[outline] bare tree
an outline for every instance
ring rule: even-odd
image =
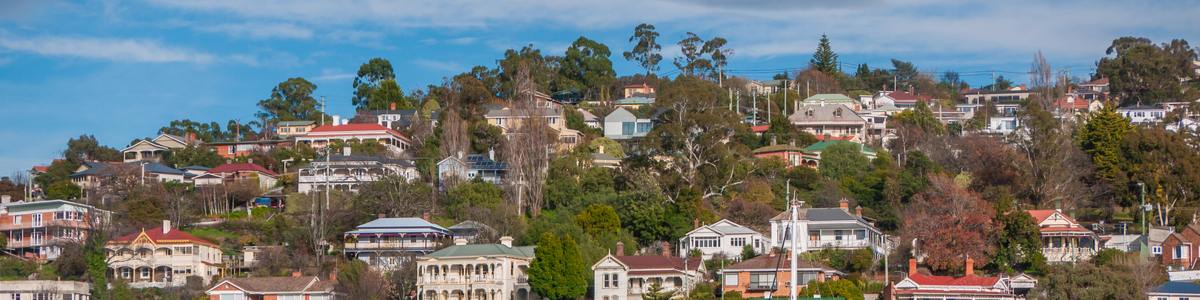
[[[509,186],[509,199],[519,209],[518,214],[522,214],[527,210],[534,216],[539,215],[543,203],[545,179],[551,153],[556,142],[556,135],[548,125],[545,115],[549,112],[561,113],[558,108],[543,107],[534,96],[537,87],[532,78],[528,66],[520,65],[516,73],[515,86],[518,92],[515,99],[511,100],[513,113],[525,118],[512,126],[504,146],[504,155],[508,168],[506,175]]]

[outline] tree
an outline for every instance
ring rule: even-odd
[[[826,35],[822,33],[817,49],[814,53],[810,63],[812,67],[821,72],[827,74],[835,75],[840,73],[840,67],[838,63],[838,55],[831,49],[830,41]]]
[[[1164,281],[1165,273],[1155,264],[1148,260],[1136,257],[1136,253],[1122,256],[1109,264],[1084,263],[1070,264],[1056,264],[1047,267],[1046,275],[1038,280],[1037,287],[1028,293],[1031,299],[1066,299],[1070,300],[1083,299],[1144,299],[1146,290]]]
[[[318,107],[319,103],[312,95],[317,86],[303,78],[294,77],[278,84],[272,91],[270,97],[259,101],[258,105],[261,111],[257,115],[260,119],[265,119],[271,122],[305,120],[320,122],[325,116]]]
[[[1108,77],[1110,84],[1110,94],[1123,105],[1140,104],[1151,105],[1163,101],[1175,101],[1169,99],[1184,99],[1188,84],[1180,80],[1196,77],[1190,66],[1197,58],[1197,52],[1189,46],[1186,40],[1178,39],[1159,45],[1153,44],[1149,39],[1134,37],[1121,37],[1113,41],[1106,51],[1107,57],[1101,58],[1097,64],[1097,77]],[[1194,93],[1196,89],[1192,88],[1190,92]]]
[[[1081,149],[1090,156],[1095,167],[1097,177],[1110,181],[1115,179],[1120,171],[1119,167],[1123,164],[1120,150],[1124,137],[1134,129],[1128,120],[1116,112],[1115,106],[1107,105],[1100,110],[1090,114],[1077,136]]]
[[[577,84],[571,87],[586,91],[586,95],[592,99],[597,99],[601,101],[608,101],[608,88],[615,80],[615,72],[609,59],[610,51],[608,47],[601,43],[581,36],[568,47],[563,58],[559,63],[559,69],[562,79]]]
[[[744,245],[742,251],[740,255],[742,261],[748,260],[753,258],[757,256],[757,254],[754,249],[751,245],[747,244],[748,245]]]
[[[642,68],[646,69],[648,76],[655,73],[658,69],[658,63],[662,60],[661,47],[657,42],[659,33],[655,31],[654,25],[646,23],[642,23],[635,27],[633,35],[629,38],[629,42],[634,42],[635,44],[632,50],[623,53],[625,59],[631,61],[637,62]]]
[[[870,168],[870,160],[863,154],[859,145],[851,142],[836,142],[821,152],[821,167],[819,170],[822,175],[835,181],[840,182],[847,179],[855,179],[860,178],[868,172]]]
[[[615,209],[611,206],[603,204],[591,204],[575,217],[575,221],[579,226],[583,228],[585,232],[591,235],[599,235],[608,232],[617,232],[622,230],[620,219]]]
[[[83,196],[81,188],[77,185],[67,180],[59,180],[61,181],[56,181],[49,185],[45,192],[47,199],[78,199]]]
[[[667,300],[672,299],[676,295],[677,291],[675,290],[665,290],[659,281],[653,281],[647,288],[646,292],[642,296],[641,300]]]
[[[992,256],[991,263],[997,269],[1007,273],[1019,271],[1024,272],[1037,272],[1045,267],[1046,260],[1041,251],[1041,238],[1038,226],[1030,214],[1016,207],[1014,201],[1011,197],[1002,197],[995,205],[997,211],[994,222],[999,228],[997,235],[997,248],[994,256]]]
[[[365,299],[374,300],[391,299],[393,291],[388,283],[387,278],[382,274],[369,268],[365,262],[355,259],[344,265],[337,272],[336,291],[350,299]]]
[[[121,161],[122,157],[120,151],[111,147],[100,145],[97,139],[91,135],[81,135],[77,138],[68,139],[68,147],[63,153],[64,158],[75,164],[80,164],[85,161]]]
[[[1039,101],[1030,101],[1018,115],[1023,126],[1010,135],[1008,139],[1023,157],[1018,162],[1022,163],[1027,185],[1022,188],[1022,196],[1029,199],[1036,205],[1054,205],[1059,208],[1073,208],[1080,201],[1091,200],[1089,187],[1085,186],[1081,181],[1091,175],[1090,162],[1071,138],[1071,130],[1042,107]]]
[[[893,87],[894,90],[901,90],[901,87],[910,86],[914,84],[920,74],[915,65],[910,62],[895,59],[891,60],[894,70],[893,79],[896,83]]]
[[[396,98],[381,98],[379,97],[394,96],[392,91],[385,92],[381,94],[377,91],[385,87],[389,89],[394,87],[394,93],[399,93],[399,87],[395,83],[395,75],[391,64],[387,59],[376,57],[361,65],[352,84],[354,91],[354,95],[352,99],[352,103],[358,110],[387,108],[387,100],[396,100]],[[385,86],[386,81],[391,81],[390,86]]]
[[[467,210],[467,208],[475,207],[489,209],[498,209],[503,202],[503,191],[495,185],[490,183],[479,181],[471,181],[454,186],[447,194],[447,203],[446,210],[450,215],[455,216]]]
[[[822,298],[827,297],[839,297],[848,300],[864,300],[864,293],[860,286],[853,280],[847,279],[841,280],[819,281],[809,282],[800,292],[800,297],[813,297],[819,294]]]
[[[916,240],[918,252],[925,255],[925,263],[935,270],[959,270],[963,268],[964,257],[970,257],[984,265],[994,251],[990,242],[995,234],[992,220],[995,214],[993,210],[981,197],[956,184],[952,178],[934,175],[930,177],[930,189],[914,196],[903,223],[904,241]]]
[[[685,38],[676,43],[680,46],[682,56],[674,59],[675,66],[689,76],[703,76],[709,78],[716,78],[720,76],[719,71],[722,67],[726,65],[728,56],[733,54],[732,49],[726,49],[725,46],[727,42],[724,38],[716,37],[706,41],[694,33],[688,32]]]
[[[611,139],[604,137],[593,138],[589,145],[589,150],[598,153],[604,153],[620,159],[625,157],[626,155],[621,144]]]
[[[582,259],[574,240],[568,236],[562,239],[551,233],[547,232],[542,234],[535,250],[535,256],[529,267],[528,275],[531,288],[534,292],[543,297],[556,300],[563,299],[573,299],[586,293],[588,284],[585,270],[586,266],[582,265]]]
[[[190,145],[184,148],[172,150],[165,157],[165,162],[169,165],[179,168],[190,166],[214,167],[225,162],[225,159],[210,148],[206,147],[194,146]]]

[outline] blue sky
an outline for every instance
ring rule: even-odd
[[[255,102],[268,96],[272,86],[290,77],[305,77],[319,86],[316,94],[328,98],[332,114],[351,115],[351,82],[358,65],[375,56],[389,59],[396,69],[397,79],[405,90],[441,83],[443,78],[477,65],[493,66],[504,50],[531,44],[547,53],[559,53],[580,34],[612,47],[614,65],[621,76],[642,71],[619,57],[634,26],[646,21],[659,27],[666,62],[679,51],[671,45],[690,30],[704,37],[724,36],[735,53],[730,60],[730,73],[755,78],[770,77],[770,70],[805,66],[822,32],[828,34],[844,65],[864,63],[887,68],[890,57],[912,61],[924,72],[960,71],[972,85],[991,81],[990,69],[1022,82],[1034,52],[1041,50],[1053,66],[1085,78],[1112,39],[1130,34],[1161,41],[1179,37],[1200,43],[1200,1],[984,1],[938,0],[894,1],[868,0],[818,1],[811,0],[681,1],[627,0],[597,1],[521,1],[459,0],[411,2],[399,1],[311,1],[169,0],[112,1],[0,0],[0,176],[57,158],[69,137],[92,133],[105,144],[120,148],[135,138],[150,136],[170,120],[186,118],[203,121],[249,120],[257,110]]]

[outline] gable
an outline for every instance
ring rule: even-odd
[[[231,291],[244,291],[244,290],[231,283],[227,281],[224,281],[219,284],[209,289],[207,292],[212,293],[210,292]]]
[[[627,266],[626,266],[614,257],[612,254],[607,254],[604,258],[592,265],[592,270],[605,269],[615,269],[628,270]]]
[[[155,150],[166,150],[170,148],[150,141],[145,140],[141,140],[136,143],[122,150],[122,152],[138,151]]]
[[[185,148],[186,144],[181,140],[176,139],[176,138],[165,134],[161,134],[152,141],[155,143],[172,149],[179,148]]]

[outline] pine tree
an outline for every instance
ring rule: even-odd
[[[838,55],[832,50],[829,39],[823,34],[820,40],[817,50],[814,52],[813,57],[810,61],[811,65],[816,69],[826,74],[834,75],[841,72],[837,61]]]
[[[590,276],[582,259],[582,255],[577,244],[574,239],[568,236],[562,239],[551,233],[544,233],[541,238],[535,251],[535,257],[529,268],[529,282],[534,292],[548,299],[575,299],[582,296],[586,293]]]
[[[577,243],[570,235],[565,235],[562,242],[564,262],[562,271],[565,283],[563,287],[564,295],[572,299],[580,297],[586,294],[589,280],[591,275],[583,260],[583,256]]]
[[[1129,121],[1116,112],[1114,105],[1106,105],[1102,110],[1092,113],[1079,133],[1078,138],[1081,149],[1091,157],[1095,166],[1098,177],[1109,180],[1113,179],[1117,176],[1123,157],[1121,153],[1121,144],[1126,134],[1134,129]]]

